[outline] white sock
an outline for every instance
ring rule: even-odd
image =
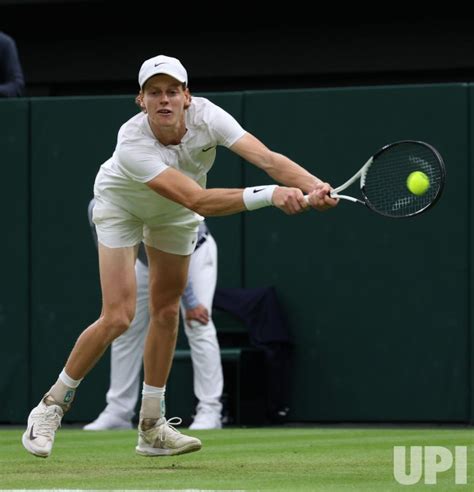
[[[59,379],[67,386],[74,389],[77,388],[83,379],[75,380],[68,376],[64,368],[60,374]]]
[[[166,386],[161,388],[148,385],[143,382],[142,399],[140,414],[140,420],[145,419],[151,419],[156,420],[165,417],[165,396]]]
[[[166,389],[166,386],[159,388],[161,387],[156,387],[143,383],[142,396],[152,397],[159,398],[164,398]]]
[[[82,380],[75,380],[69,377],[65,371],[65,369],[63,369],[59,376],[57,381],[50,389],[47,396],[51,397],[54,402],[62,406],[63,408],[68,409],[72,402],[74,398],[76,389],[79,385]],[[47,404],[52,403],[52,401],[47,399],[46,402]]]

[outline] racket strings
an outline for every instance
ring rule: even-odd
[[[362,191],[365,196],[369,206],[378,212],[391,217],[401,217],[413,215],[426,208],[437,199],[442,187],[444,170],[439,156],[428,146],[418,142],[404,142],[387,148],[376,155],[372,164],[366,172],[365,179]],[[413,171],[420,171],[427,175],[430,184],[425,194],[417,195],[411,193],[407,186],[407,178]]]

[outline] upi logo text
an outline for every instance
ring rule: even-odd
[[[442,446],[394,446],[393,451],[393,471],[395,480],[402,485],[413,485],[418,483],[424,475],[424,483],[431,485],[437,483],[437,474],[446,472],[454,467],[454,483],[461,485],[467,484],[467,446],[455,446],[453,455],[450,449]]]

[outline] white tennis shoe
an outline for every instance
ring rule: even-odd
[[[213,409],[204,407],[200,407],[197,412],[192,423],[189,427],[189,429],[194,430],[201,430],[222,429],[222,421],[220,413]]]
[[[144,456],[152,456],[175,455],[188,453],[200,450],[202,446],[201,441],[197,438],[181,434],[173,425],[179,425],[183,420],[178,417],[174,417],[168,420],[163,417],[157,420],[155,424],[148,428],[150,418],[141,420],[138,427],[139,433],[138,444],[135,449],[137,453]]]
[[[63,409],[58,405],[52,404],[46,405],[43,398],[39,404],[29,414],[27,428],[22,437],[22,443],[26,450],[35,456],[44,458],[49,457],[52,451],[56,430],[60,427],[62,418],[64,414]]]
[[[122,418],[112,414],[106,412],[102,412],[94,421],[84,426],[82,430],[91,431],[103,431],[107,430],[128,429],[132,429],[132,424],[130,420],[126,420]]]

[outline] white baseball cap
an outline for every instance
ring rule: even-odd
[[[178,59],[163,55],[158,55],[143,62],[138,75],[138,81],[141,89],[147,80],[151,77],[158,74],[166,74],[187,85],[188,82],[187,71]]]

